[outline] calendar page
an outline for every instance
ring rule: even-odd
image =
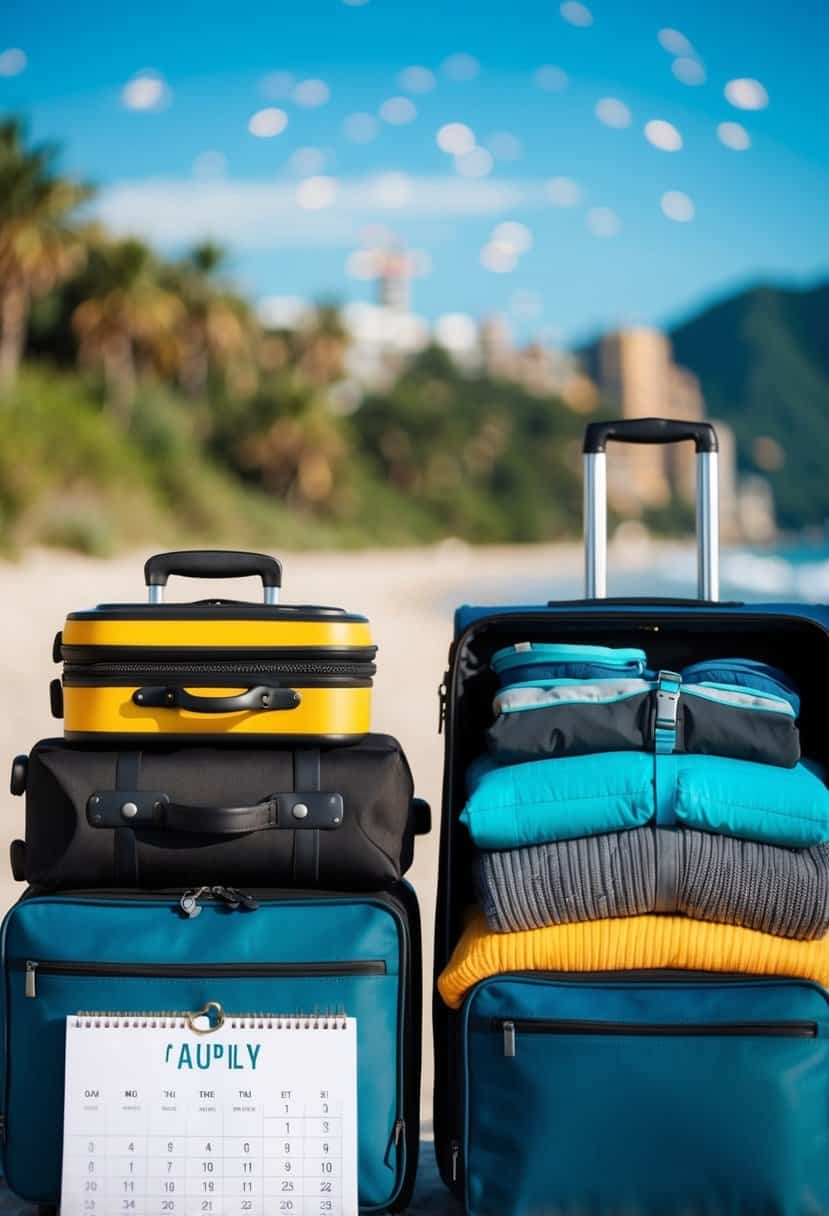
[[[356,1019],[346,1018],[228,1017],[219,1030],[197,1035],[184,1015],[98,1015],[67,1018],[64,1137],[61,1216],[357,1216],[357,1076]]]

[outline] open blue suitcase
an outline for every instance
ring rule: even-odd
[[[330,894],[298,891],[237,893],[221,886],[195,893],[89,891],[42,895],[30,889],[7,914],[2,931],[3,1025],[1,1128],[5,1176],[12,1191],[52,1213],[59,1197],[62,1141],[64,1026],[68,1015],[93,1010],[144,1011],[200,1008],[215,1000],[230,1012],[262,1011],[291,1014],[345,1014],[358,1018],[358,1182],[361,1213],[405,1209],[416,1171],[419,1128],[421,970],[418,908],[412,889],[403,882],[377,894]]]
[[[829,994],[816,984],[796,979],[679,971],[631,971],[622,973],[514,973],[484,979],[468,993],[461,1009],[453,1013],[436,995],[434,1006],[436,1151],[442,1176],[472,1216],[800,1216],[829,1213]],[[518,642],[645,648],[651,667],[677,670],[712,656],[739,654],[790,672],[802,692],[800,728],[804,754],[829,762],[824,706],[829,664],[829,608],[819,605],[718,603],[716,435],[709,424],[644,419],[589,426],[585,441],[585,520],[587,595],[585,601],[516,606],[463,606],[457,611],[448,667],[440,691],[445,763],[435,950],[436,976],[443,970],[460,936],[466,909],[475,901],[471,841],[459,818],[466,798],[465,771],[483,751],[499,681],[489,665],[495,652]],[[609,439],[639,444],[694,440],[697,453],[697,519],[700,600],[606,599],[605,448]]]

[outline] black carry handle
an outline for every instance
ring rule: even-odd
[[[258,685],[248,688],[245,692],[226,696],[207,697],[191,694],[182,688],[161,686],[139,688],[133,693],[132,702],[142,708],[157,708],[180,709],[209,714],[228,713],[244,711],[261,712],[286,711],[296,709],[301,703],[301,695],[293,689]]]
[[[252,806],[234,807],[196,807],[166,802],[163,807],[161,822],[166,830],[212,836],[235,835],[265,830],[277,827],[278,813],[276,800],[272,799],[267,802]]]
[[[276,603],[277,594],[282,582],[282,566],[279,560],[269,555],[247,552],[215,550],[194,550],[160,553],[149,558],[144,567],[145,582],[148,588],[164,588],[171,575],[210,579],[218,579],[254,576],[260,577],[265,589],[265,603]]]
[[[715,428],[708,422],[685,421],[660,418],[635,418],[591,423],[586,426],[583,448],[584,454],[600,454],[606,451],[607,442],[611,440],[631,444],[650,444],[663,445],[690,440],[694,440],[696,452],[718,452],[718,443]]]
[[[86,810],[88,822],[92,828],[140,829],[145,828],[206,836],[229,836],[276,829],[301,830],[335,830],[342,826],[344,819],[344,802],[340,793],[313,790],[276,794],[256,804],[243,806],[197,806],[175,803],[164,791],[104,790],[95,792],[88,800]]]

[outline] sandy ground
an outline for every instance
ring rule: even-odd
[[[424,1029],[424,1132],[429,1130],[432,1085],[431,1038],[428,1022],[443,740],[437,734],[438,708],[437,691],[446,663],[454,606],[466,601],[513,602],[549,572],[549,595],[577,594],[582,555],[578,546],[476,549],[449,542],[428,550],[342,554],[286,555],[283,596],[286,602],[336,604],[369,615],[379,647],[373,728],[398,736],[408,754],[419,793],[433,806],[434,822],[432,836],[419,839],[415,865],[409,876],[419,895],[424,925],[424,975],[426,1022]],[[7,711],[0,718],[0,767],[18,753],[27,751],[38,738],[61,733],[49,710],[48,685],[58,672],[51,658],[52,640],[68,611],[102,602],[143,600],[142,553],[103,562],[62,553],[35,551],[15,564],[0,564],[0,677]],[[0,844],[0,900],[5,909],[23,889],[13,881],[6,861],[8,842],[23,834],[23,800],[6,795]],[[210,593],[259,598],[252,583],[210,584]],[[204,585],[171,582],[169,599],[205,594]]]

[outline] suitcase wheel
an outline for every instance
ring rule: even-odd
[[[24,841],[16,839],[11,842],[10,849],[10,860],[13,877],[16,881],[22,882],[26,880],[25,866],[26,854]]]
[[[50,683],[50,701],[52,716],[59,719],[63,718],[63,692],[61,680],[55,677]]]
[[[28,769],[28,755],[17,755],[12,762],[10,781],[10,791],[13,796],[21,796],[26,792]]]
[[[411,809],[413,818],[415,835],[426,835],[430,833],[432,825],[431,805],[425,800],[417,797],[412,800]]]
[[[62,652],[62,631],[58,631],[54,638],[52,652],[52,656],[55,663],[61,662],[63,657]]]

